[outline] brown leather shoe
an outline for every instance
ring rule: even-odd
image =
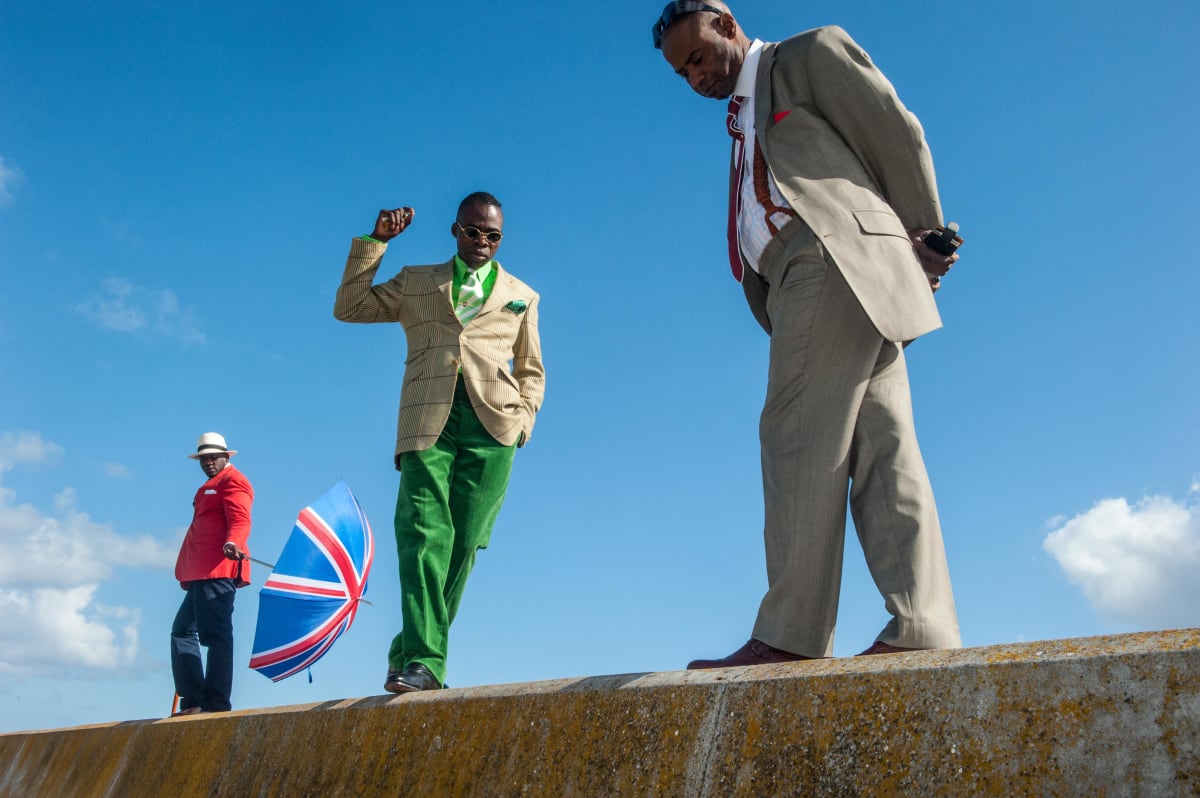
[[[880,641],[877,641],[866,650],[856,656],[861,656],[900,653],[922,650],[917,648],[900,647]]]
[[[708,669],[807,660],[814,658],[796,654],[772,647],[761,641],[752,638],[746,644],[725,658],[709,660],[700,659],[689,662],[687,666],[687,670]]]

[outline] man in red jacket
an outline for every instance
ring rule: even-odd
[[[251,583],[247,541],[250,532],[253,489],[248,479],[228,461],[237,451],[228,449],[223,435],[209,431],[200,436],[196,453],[187,456],[198,461],[208,479],[194,495],[194,517],[186,534],[175,566],[175,575],[186,594],[171,629],[171,662],[176,692],[180,698],[178,715],[230,710],[233,668],[233,614],[235,590]],[[208,647],[207,668],[201,662],[200,645]]]

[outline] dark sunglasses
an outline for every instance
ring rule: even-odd
[[[459,229],[469,238],[473,240],[477,240],[482,236],[490,243],[498,243],[502,238],[502,233],[497,231],[485,232],[475,227],[469,226],[465,226],[458,222]]]
[[[697,0],[676,0],[666,5],[659,19],[652,27],[653,44],[656,49],[662,49],[662,37],[665,31],[682,15],[698,12],[711,12],[720,15],[726,12]]]

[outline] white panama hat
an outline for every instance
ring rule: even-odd
[[[231,457],[237,453],[237,450],[227,449],[226,440],[221,434],[213,432],[206,432],[199,437],[196,453],[187,455],[190,459],[199,459],[203,454],[224,453]]]

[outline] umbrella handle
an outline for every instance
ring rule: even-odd
[[[233,546],[237,555],[237,559],[246,559],[250,561],[272,569],[276,567],[275,565],[249,556],[247,553],[242,551],[236,547],[236,545],[230,543],[225,546]]]

